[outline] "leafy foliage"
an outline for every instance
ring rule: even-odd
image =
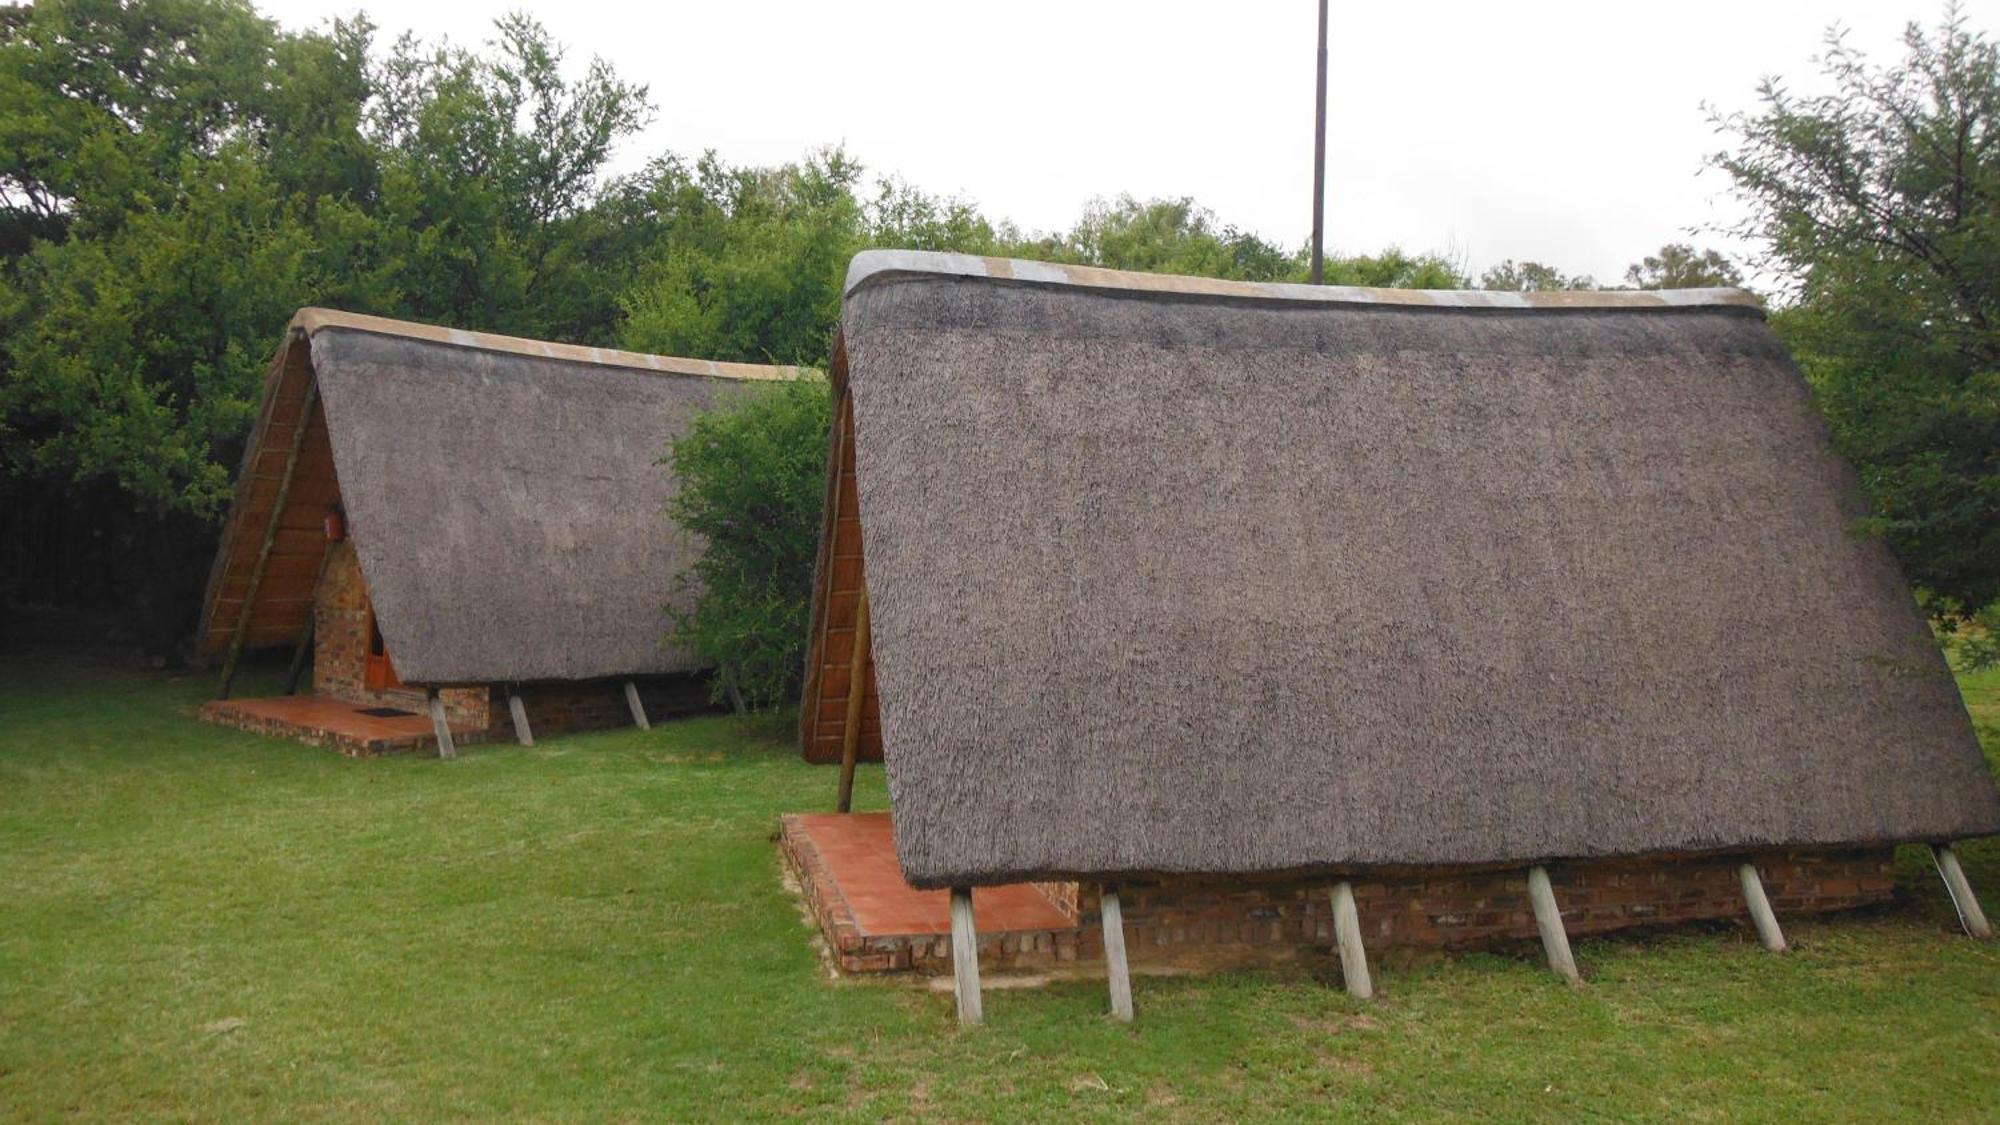
[[[712,686],[716,699],[731,699],[740,708],[774,706],[796,697],[805,657],[811,587],[824,502],[826,443],[830,419],[828,383],[817,377],[754,387],[698,418],[690,432],[672,444],[663,460],[679,483],[668,512],[681,528],[706,539],[706,551],[692,573],[681,581],[700,590],[694,610],[674,615],[674,638],[716,668]]]
[[[653,162],[639,191],[645,201],[641,208],[661,232],[650,258],[639,266],[638,282],[624,295],[624,345],[637,350],[759,362],[823,363],[839,308],[842,280],[849,257],[869,242],[869,219],[854,193],[862,168],[839,150],[831,150],[799,164],[768,170],[725,167],[711,152],[691,169],[673,157]]]
[[[1328,257],[1324,263],[1324,283],[1332,285],[1347,285],[1386,288],[1456,289],[1468,288],[1470,281],[1455,263],[1443,256],[1434,254],[1410,254],[1394,246],[1377,255],[1345,256]],[[1296,280],[1303,280],[1307,275],[1301,271]]]
[[[599,59],[574,83],[561,75],[562,52],[536,23],[516,14],[497,21],[497,37],[483,54],[401,38],[376,74],[366,116],[379,156],[375,266],[390,282],[399,314],[530,336],[609,344],[636,231],[614,229],[597,210],[604,192],[602,171],[616,142],[637,132],[652,116],[645,88],[623,82]]]
[[[8,476],[47,481],[109,478],[140,503],[212,515],[227,496],[227,448],[246,430],[270,332],[316,289],[313,246],[342,218],[332,206],[321,215],[301,203],[352,187],[353,120],[317,108],[359,81],[366,35],[351,26],[286,41],[244,4],[189,1],[135,6],[92,2],[40,4],[0,22],[0,194],[10,255],[0,285],[0,465]],[[298,70],[299,83],[273,89],[263,72],[284,62]],[[269,157],[275,148],[293,159],[280,170]]]
[[[561,54],[535,23],[510,16],[483,53],[402,43],[378,66],[370,62],[371,27],[360,19],[301,34],[283,33],[240,0],[58,0],[0,10],[0,543],[8,553],[1,594],[152,608],[139,621],[155,651],[168,652],[186,631],[278,327],[301,305],[316,304],[534,335],[609,343],[626,266],[644,229],[601,217],[601,168],[613,144],[645,120],[644,93],[596,63],[575,83],[561,76]]]
[[[1875,508],[1867,528],[1884,536],[1946,626],[2000,598],[2000,279],[2000,66],[1993,41],[1970,30],[1954,6],[1933,33],[1911,25],[1900,62],[1877,67],[1832,31],[1821,62],[1830,92],[1805,97],[1772,80],[1760,87],[1758,109],[1717,118],[1736,146],[1714,157],[1753,212],[1740,231],[1767,247],[1766,267],[1786,280],[1790,305],[1772,319],[1803,365],[1839,445],[1857,467]]]
[[[1689,244],[1671,243],[1628,267],[1624,275],[1625,287],[1645,290],[1742,286],[1744,280],[1735,264],[1714,249],[1698,250]],[[1480,274],[1479,289],[1520,292],[1600,289],[1594,278],[1586,274],[1569,275],[1556,267],[1536,261],[1506,259]]]
[[[1303,279],[1304,250],[1286,251],[1255,236],[1220,223],[1213,214],[1187,197],[1141,202],[1127,194],[1114,201],[1093,200],[1070,232],[1025,241],[1009,249],[1018,256],[1128,270],[1175,273],[1257,281]]]
[[[1690,288],[1741,287],[1744,281],[1740,271],[1727,257],[1712,249],[1699,251],[1691,245],[1675,243],[1663,246],[1658,253],[1647,256],[1627,269],[1624,280],[1628,288],[1644,290]]]
[[[1479,289],[1520,292],[1568,290],[1584,290],[1598,288],[1595,280],[1587,275],[1566,275],[1553,266],[1530,260],[1518,262],[1507,259],[1485,271],[1479,278]]]

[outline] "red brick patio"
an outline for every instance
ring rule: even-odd
[[[781,818],[783,848],[841,969],[851,972],[874,972],[916,968],[937,972],[949,967],[949,893],[943,890],[919,890],[905,882],[895,855],[891,818],[887,813],[860,814],[790,814]],[[1082,933],[1075,918],[1033,884],[982,887],[973,897],[982,968],[1004,968],[1021,961],[1076,960]]]
[[[332,747],[355,757],[419,749],[435,752],[436,740],[421,701],[408,708],[410,715],[374,716],[362,712],[386,706],[381,703],[356,703],[329,697],[300,695],[263,698],[216,700],[202,705],[199,714],[202,719],[258,733]],[[478,727],[456,723],[451,726],[455,742],[461,745],[478,739],[483,733]]]

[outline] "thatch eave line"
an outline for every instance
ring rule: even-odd
[[[1314,305],[1354,305],[1465,310],[1537,311],[1592,310],[1662,311],[1691,308],[1735,308],[1761,316],[1764,306],[1753,294],[1735,287],[1649,290],[1511,292],[1479,290],[1426,290],[1257,282],[1150,273],[955,253],[897,250],[869,250],[854,256],[846,276],[843,294],[849,296],[865,287],[916,278],[956,277],[1010,284],[1062,286],[1121,292],[1134,296],[1268,301]]]
[[[612,367],[659,374],[692,376],[737,381],[783,381],[801,378],[809,369],[793,366],[752,364],[658,355],[591,346],[567,344],[438,326],[315,307],[299,310],[291,324],[291,330],[312,336],[329,329],[341,329],[450,345],[458,347],[603,367]]]

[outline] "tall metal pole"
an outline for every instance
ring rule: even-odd
[[[1318,13],[1317,75],[1316,94],[1312,238],[1311,245],[1311,280],[1313,284],[1322,284],[1324,269],[1323,247],[1324,237],[1325,162],[1327,85],[1327,44],[1328,0],[1319,0]]]

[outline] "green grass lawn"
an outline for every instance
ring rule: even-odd
[[[0,662],[0,1117],[217,1119],[883,1117],[993,1118],[1144,1115],[1173,1120],[1403,1116],[1787,1118],[1992,1117],[2000,1106],[2000,947],[1962,938],[1920,851],[1904,850],[1902,907],[1874,916],[1789,925],[1793,955],[1765,956],[1743,930],[1689,930],[1646,941],[1581,943],[1590,986],[1572,993],[1526,955],[1434,959],[1378,972],[1379,1001],[1364,1006],[1340,993],[1330,959],[1293,970],[1137,981],[1137,1025],[1107,1022],[1101,988],[1090,982],[988,993],[986,1028],[958,1031],[949,997],[899,981],[831,981],[781,875],[772,837],[778,812],[828,807],[835,775],[795,760],[784,721],[703,719],[518,746],[470,746],[454,764],[412,757],[365,761],[200,724],[191,716],[210,682],[16,657]],[[2000,672],[1965,680],[1990,755],[2000,747]],[[2000,846],[1964,848],[1971,879],[2000,908]],[[883,807],[880,770],[866,770],[860,804]]]

